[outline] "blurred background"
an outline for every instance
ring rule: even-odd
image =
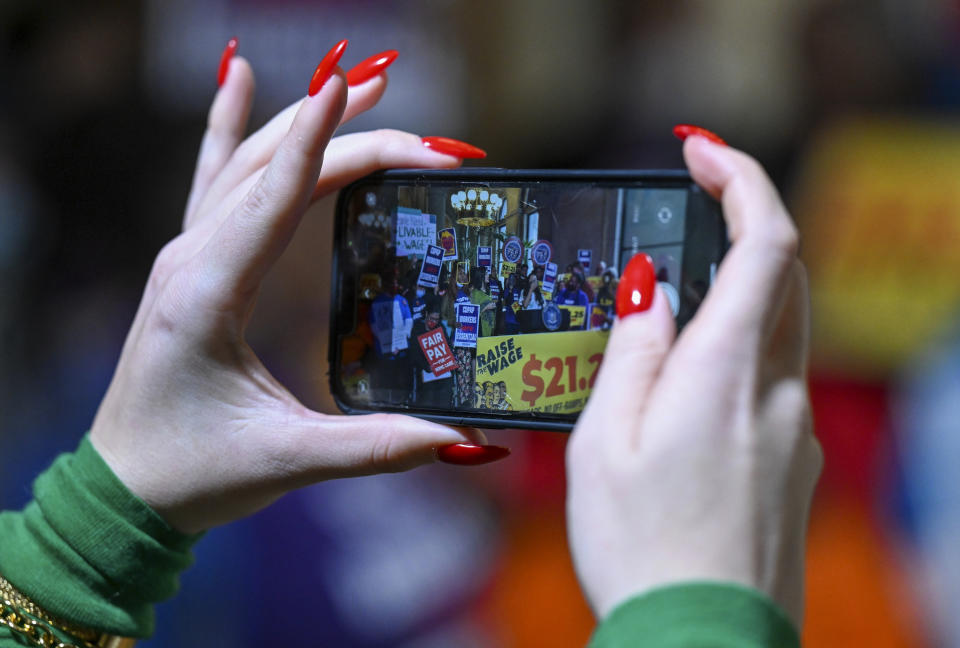
[[[343,130],[390,127],[463,139],[487,149],[489,167],[680,167],[683,160],[670,128],[685,121],[706,127],[759,158],[776,182],[801,229],[814,302],[813,406],[827,461],[810,522],[806,646],[960,646],[960,310],[960,3],[955,0],[583,0],[467,1],[173,0],[37,2],[6,0],[0,14],[0,506],[22,507],[34,476],[85,433],[108,383],[155,252],[177,233],[223,45],[235,34],[258,77],[252,128],[303,94],[317,62],[336,40],[349,38],[344,70],[379,50],[400,50],[384,100]],[[514,450],[510,460],[478,470],[435,466],[412,473],[321,484],[289,496],[253,518],[210,532],[196,548],[197,564],[183,576],[181,596],[160,607],[157,635],[143,646],[276,645],[443,647],[583,646],[594,624],[576,585],[564,538],[563,434],[502,432],[490,436]],[[327,286],[331,199],[316,206],[264,289],[249,337],[268,367],[306,403],[332,412],[326,377]]]

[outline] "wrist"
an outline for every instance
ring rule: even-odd
[[[724,581],[686,581],[664,585],[628,597],[621,601],[603,618],[590,643],[592,648],[624,644],[624,638],[645,637],[651,644],[678,645],[734,645],[748,647],[775,646],[789,648],[800,647],[798,631],[784,611],[767,595],[754,588]]]
[[[171,528],[155,511],[129,491],[98,454],[88,439],[84,439],[75,453],[61,455],[34,483],[34,500],[21,512],[0,513],[0,537],[4,543],[0,558],[0,573],[22,593],[51,615],[75,625],[116,635],[142,637],[153,633],[153,604],[172,596],[178,588],[178,574],[192,562],[190,549],[199,536],[186,536]]]

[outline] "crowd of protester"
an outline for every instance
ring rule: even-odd
[[[493,382],[476,383],[475,378],[475,344],[458,344],[455,333],[458,328],[457,305],[472,304],[480,309],[476,337],[485,337],[549,332],[541,316],[545,305],[552,303],[561,309],[565,307],[583,308],[582,317],[572,324],[569,318],[561,318],[560,330],[609,329],[615,317],[616,271],[600,261],[598,269],[601,273],[595,290],[582,263],[572,262],[556,280],[553,293],[543,291],[545,266],[535,266],[526,273],[514,272],[498,277],[497,267],[473,267],[464,284],[454,262],[445,263],[436,288],[418,285],[419,262],[404,258],[386,265],[376,276],[379,284],[367,305],[362,305],[360,327],[369,327],[370,332],[362,337],[370,341],[363,363],[371,386],[385,400],[442,408],[450,407],[503,410],[512,408],[506,397],[506,386]],[[433,374],[426,352],[415,342],[420,335],[442,327],[456,362],[456,368],[440,375]]]

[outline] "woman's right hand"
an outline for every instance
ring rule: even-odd
[[[690,137],[683,149],[693,179],[722,203],[732,245],[699,312],[675,341],[674,319],[665,295],[658,290],[648,311],[629,315],[636,302],[647,306],[656,281],[650,260],[637,256],[624,271],[618,293],[619,319],[614,325],[596,387],[568,445],[568,521],[574,564],[589,602],[600,619],[631,596],[678,581],[705,580],[735,582],[766,592],[799,624],[802,618],[805,532],[812,495],[822,464],[822,452],[813,435],[806,382],[808,335],[808,295],[804,268],[796,256],[799,237],[776,191],[759,165],[747,155],[702,137]]]
[[[89,433],[96,449],[124,484],[181,531],[196,532],[248,515],[292,489],[326,479],[404,470],[445,457],[443,446],[484,441],[482,434],[399,415],[329,416],[307,409],[269,372],[246,342],[245,333],[262,281],[287,246],[311,202],[383,167],[455,168],[469,151],[460,145],[460,156],[441,153],[439,148],[451,140],[422,139],[414,134],[384,130],[332,137],[341,123],[376,104],[387,85],[383,72],[352,86],[336,65],[346,41],[333,48],[314,73],[308,94],[243,141],[253,97],[253,74],[247,62],[237,56],[229,64],[229,74],[214,99],[181,234],[166,245],[157,258],[110,386]]]

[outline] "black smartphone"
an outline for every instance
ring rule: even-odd
[[[330,345],[331,392],[345,413],[398,412],[456,425],[571,430],[592,389],[615,315],[618,274],[635,253],[649,253],[680,328],[690,319],[705,295],[729,243],[720,206],[683,171],[514,170],[474,168],[444,171],[389,171],[369,176],[346,187],[339,195],[335,227]]]

